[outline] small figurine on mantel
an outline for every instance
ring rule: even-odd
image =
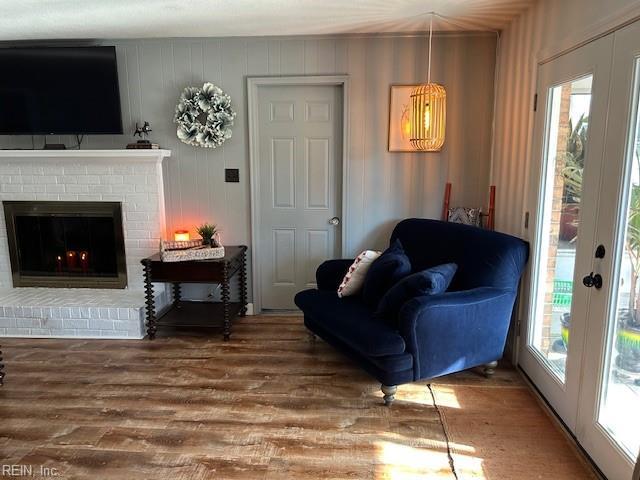
[[[159,149],[159,144],[153,143],[147,138],[149,134],[152,130],[148,121],[143,121],[145,122],[141,128],[137,121],[135,125],[135,130],[133,136],[137,136],[141,138],[135,143],[130,143],[127,145],[127,149]]]

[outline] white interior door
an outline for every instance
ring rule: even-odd
[[[605,247],[606,254],[597,267],[604,280],[602,289],[591,291],[588,316],[582,393],[579,408],[577,438],[609,479],[629,479],[640,448],[640,280],[640,153],[640,21],[615,33],[615,42],[611,80],[611,91],[599,207],[597,242]]]
[[[519,363],[569,428],[574,432],[576,427],[590,289],[583,287],[582,278],[592,271],[595,247],[596,217],[601,176],[604,140],[601,134],[606,128],[610,69],[613,38],[606,37],[539,67],[537,86],[538,96],[533,149],[534,183],[529,201],[531,216],[530,226],[532,251],[531,285],[528,320],[520,351]]]
[[[279,85],[259,87],[257,102],[257,158],[254,165],[259,192],[253,206],[256,210],[256,261],[258,265],[260,305],[262,309],[273,310],[295,309],[293,298],[298,291],[315,287],[315,270],[323,260],[339,257],[341,245],[342,147],[342,87],[335,85]]]

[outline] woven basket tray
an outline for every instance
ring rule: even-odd
[[[200,241],[196,240],[194,241],[179,242],[173,241],[165,241],[161,242],[161,249],[160,254],[162,262],[175,262],[224,258],[225,250],[223,246],[217,247],[203,247]]]

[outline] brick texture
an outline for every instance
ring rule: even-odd
[[[11,272],[4,212],[0,211],[0,336],[36,336],[140,338],[144,335],[143,314],[143,275],[140,260],[157,251],[160,239],[164,236],[164,203],[162,169],[157,162],[124,154],[126,158],[110,157],[105,158],[47,157],[0,158],[0,200],[43,201],[116,201],[122,204],[128,283],[127,290],[47,289],[12,288]],[[163,288],[155,288],[160,306],[164,305],[169,293]]]

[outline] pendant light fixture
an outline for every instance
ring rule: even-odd
[[[433,19],[434,13],[430,12],[428,60],[428,70],[427,83],[418,86],[411,92],[411,116],[410,143],[417,151],[436,152],[442,149],[445,139],[446,113],[446,92],[444,87],[436,83],[431,83],[431,63]]]

